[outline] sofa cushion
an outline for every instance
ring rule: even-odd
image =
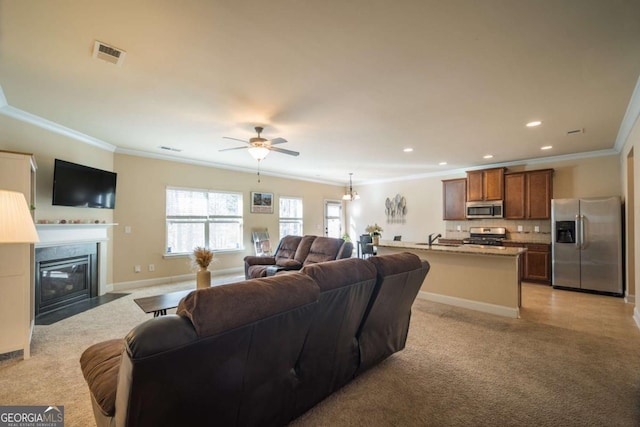
[[[358,258],[353,258],[307,265],[301,270],[301,274],[307,274],[317,282],[321,290],[318,303],[318,309],[310,329],[297,365],[297,374],[300,381],[298,385],[295,400],[295,415],[299,416],[319,401],[351,380],[358,367],[359,359],[359,348],[356,336],[376,283],[376,271],[372,264]]]
[[[313,278],[319,286],[321,292],[339,288],[375,278],[376,276],[376,271],[373,265],[358,258],[352,258],[330,262],[306,265],[300,272]]]
[[[113,416],[115,413],[115,403],[118,375],[124,348],[124,339],[114,339],[92,345],[83,352],[80,359],[81,369],[88,386],[93,399],[105,416]]]
[[[277,264],[279,260],[284,260],[293,259],[302,238],[301,236],[295,236],[290,235],[283,237],[278,246],[275,256],[276,264]]]
[[[276,261],[276,265],[288,269],[298,269],[302,268],[302,264],[298,261],[294,259],[279,259]]]
[[[371,257],[367,261],[376,267],[377,273],[376,286],[359,332],[360,358],[360,365],[358,369],[358,374],[375,365],[396,352],[404,349],[409,329],[412,305],[431,266],[426,260],[422,260],[416,255],[407,252],[388,255]]]
[[[395,254],[382,256],[372,257],[367,260],[374,265],[376,269],[378,277],[380,278],[419,269],[422,267],[422,262],[420,258],[414,254],[404,252]]]
[[[180,303],[177,310],[177,314],[190,319],[199,337],[210,336],[242,326],[277,313],[283,312],[305,304],[317,301],[319,290],[318,286],[309,276],[298,274],[292,274],[247,280],[237,283],[198,290],[190,293]]]
[[[303,263],[305,265],[333,260],[337,258],[339,252],[345,240],[326,237],[317,237],[313,242],[310,248],[309,253]]]
[[[302,238],[294,256],[295,260],[301,263],[304,263],[309,253],[311,247],[317,236],[307,235]]]

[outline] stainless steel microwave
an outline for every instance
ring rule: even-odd
[[[480,202],[466,202],[466,218],[469,219],[496,218],[503,218],[503,201],[484,201]]]

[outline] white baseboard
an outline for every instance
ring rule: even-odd
[[[634,309],[634,313],[633,317],[635,321],[638,328],[640,328],[640,311],[638,307],[636,306]]]
[[[435,302],[442,303],[459,307],[511,318],[519,318],[519,308],[513,308],[475,301],[454,297],[438,294],[428,292],[420,291],[417,298],[419,298]]]
[[[629,294],[631,295],[626,295],[624,299],[626,303],[633,304],[635,304],[635,295],[633,294]]]
[[[133,281],[115,283],[106,287],[109,292],[129,290],[145,287],[166,284],[178,283],[191,280],[195,281],[195,273],[191,273],[183,275],[163,277]],[[244,267],[236,267],[228,269],[212,271],[212,278],[239,273],[244,273]]]

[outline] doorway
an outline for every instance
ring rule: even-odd
[[[325,235],[326,237],[341,238],[343,234],[342,202],[337,200],[325,200],[324,207],[324,221]]]

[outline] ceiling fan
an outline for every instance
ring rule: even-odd
[[[273,146],[284,143],[288,141],[283,138],[275,138],[270,140],[260,136],[264,128],[256,125],[255,130],[259,136],[251,138],[247,141],[230,137],[222,137],[224,138],[239,141],[248,144],[247,146],[236,147],[219,150],[219,152],[243,149],[248,149],[250,154],[257,160],[259,161],[263,159],[272,151],[294,156],[297,156],[301,153]]]

